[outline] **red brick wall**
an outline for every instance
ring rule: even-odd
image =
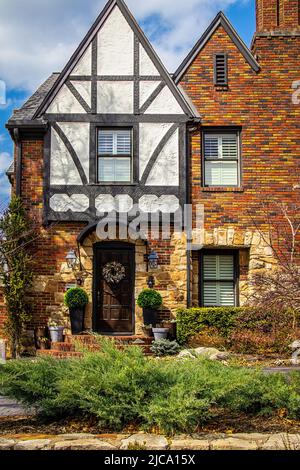
[[[299,54],[300,38],[257,38],[254,51],[258,55],[261,71],[256,74],[232,42],[221,26],[219,28],[187,71],[180,83],[193,101],[202,116],[202,126],[242,126],[242,165],[243,169],[242,188],[237,190],[212,190],[202,187],[201,182],[202,172],[200,131],[193,133],[191,141],[191,194],[193,203],[203,203],[205,207],[205,228],[210,231],[219,226],[249,229],[253,225],[248,210],[258,219],[258,214],[255,207],[269,196],[288,202],[299,202],[299,191],[294,191],[293,186],[299,183],[300,162],[299,158],[300,150],[299,129],[300,107],[292,104],[292,82],[300,78],[299,71]],[[224,52],[228,53],[229,84],[228,88],[216,88],[213,83],[213,57],[216,52]]]

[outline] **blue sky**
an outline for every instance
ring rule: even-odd
[[[1,0],[0,35],[0,79],[6,83],[7,90],[6,105],[0,105],[0,202],[9,198],[9,185],[5,172],[12,159],[12,144],[8,133],[4,127],[14,108],[19,108],[32,93],[52,72],[61,70],[104,5],[106,0],[34,0]],[[149,38],[170,72],[173,72],[212,20],[219,10],[223,10],[245,42],[249,46],[255,29],[255,0],[184,0],[127,0],[128,5]]]

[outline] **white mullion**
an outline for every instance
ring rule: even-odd
[[[113,155],[117,155],[117,132],[113,131],[112,130],[113,138]]]
[[[222,136],[219,136],[218,139],[218,157],[221,159],[223,159],[223,140]]]

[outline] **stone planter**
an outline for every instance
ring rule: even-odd
[[[84,307],[82,308],[73,308],[68,311],[70,312],[71,330],[73,335],[79,334],[83,332],[84,330],[84,323],[85,309]]]
[[[144,308],[143,311],[143,320],[145,325],[151,325],[155,326],[157,322],[157,314],[158,314],[157,310]]]
[[[154,337],[155,341],[158,341],[163,339],[167,339],[168,334],[169,330],[168,328],[153,328]]]
[[[63,337],[64,327],[49,327],[49,331],[51,340],[51,342],[63,342]]]
[[[142,327],[143,334],[145,337],[152,338],[153,336],[153,330],[152,328],[148,328]]]

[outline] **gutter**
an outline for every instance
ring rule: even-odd
[[[21,197],[21,192],[22,172],[22,147],[20,137],[20,133],[18,128],[14,128],[13,131],[14,140],[17,148],[16,163],[16,171],[15,169],[16,175],[16,195],[17,197]]]

